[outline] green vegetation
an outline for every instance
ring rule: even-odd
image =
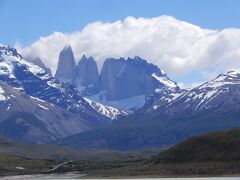
[[[108,169],[103,169],[85,170],[85,173],[91,176],[100,177],[118,177],[122,175],[126,176],[135,176],[133,177],[142,176],[152,177],[167,176],[198,176],[239,175],[240,173],[240,128],[227,131],[218,132],[206,134],[201,136],[191,138],[187,140],[162,152],[158,155],[151,158],[137,161],[133,161],[125,163],[121,162],[119,167],[107,165]]]
[[[133,178],[140,177],[177,177],[184,176],[182,177],[203,176],[221,176],[225,175],[229,176],[240,175],[240,162],[213,162],[191,163],[159,163],[157,164],[140,161],[140,162],[121,163],[122,167],[110,166],[109,164],[108,168],[102,169],[95,169],[85,170],[81,173],[87,174],[91,177],[135,177]]]
[[[238,129],[234,129],[226,131],[211,133],[196,137],[193,137],[173,147],[162,153],[156,158],[156,162],[173,162],[177,163],[192,162],[205,162],[240,161],[240,128],[236,128]]]
[[[25,174],[31,174],[43,172],[49,169],[60,162],[61,161],[54,160],[34,159],[30,159],[18,157],[0,156],[0,175],[6,175]]]
[[[86,156],[85,159],[76,159],[55,170],[50,173],[59,173],[77,171],[83,174],[87,174],[90,178],[94,177],[98,178],[102,177],[109,178],[120,177],[118,178],[131,177],[151,177],[202,176],[221,176],[225,175],[230,176],[240,175],[240,129],[234,129],[232,130],[208,134],[186,140],[179,144],[168,149],[163,149],[161,153],[157,154],[155,153],[160,151],[160,149],[148,149],[131,152],[105,151],[96,150],[93,156]],[[55,160],[33,159],[16,157],[2,156],[0,158],[0,175],[17,174],[29,174],[46,172],[46,171],[59,164],[67,160]],[[24,169],[19,169],[20,166]]]
[[[115,151],[103,150],[77,150],[49,145],[24,144],[13,141],[0,136],[0,175],[2,176],[6,175],[27,174],[43,173],[64,162],[71,160],[73,160],[73,162],[65,165],[52,172],[58,173],[74,171],[78,171],[82,172],[92,170],[109,169],[119,167],[126,166],[128,163],[133,162],[139,159],[143,159],[159,153],[160,149],[145,149],[136,151],[128,152]]]
[[[125,152],[109,150],[77,150],[69,148],[54,146],[56,145],[47,145],[29,144],[25,144],[12,141],[3,137],[0,137],[0,157],[11,156],[18,157],[22,157],[30,159],[45,159],[68,160],[92,160],[105,161],[124,160],[128,160],[132,159],[133,160],[145,157],[146,156],[156,155],[160,151],[159,148],[153,149],[135,151],[129,152]]]

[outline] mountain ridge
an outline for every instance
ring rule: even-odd
[[[125,150],[142,148],[147,147],[157,147],[173,145],[189,137],[209,132],[217,131],[240,126],[240,98],[239,94],[240,90],[239,77],[240,74],[231,72],[220,76],[189,91],[185,91],[178,93],[169,94],[143,109],[127,117],[120,121],[118,121],[103,129],[90,133],[86,132],[81,134],[71,136],[63,139],[56,142],[56,144],[76,148],[95,148],[118,149]],[[205,108],[200,108],[199,104],[203,106]]]
[[[176,82],[172,81],[165,72],[155,65],[137,56],[133,58],[121,58],[117,59],[113,58],[107,58],[104,63],[100,73],[98,72],[97,65],[93,57],[87,58],[84,54],[76,66],[71,46],[63,49],[60,53],[58,67],[55,77],[64,82],[68,82],[76,87],[80,91],[82,95],[93,101],[117,108],[131,113],[141,108],[148,103],[153,96],[157,96],[155,99],[171,91],[177,91],[180,89]],[[65,59],[66,67],[71,67],[70,70],[65,70],[65,67],[61,65],[62,63],[62,59]],[[67,73],[65,77],[59,77],[59,73],[60,71],[65,73],[71,71],[69,75]],[[67,50],[71,52],[67,53],[70,54],[67,62],[67,56],[61,54]],[[74,77],[70,78],[67,76],[72,76],[73,71],[75,73]]]
[[[23,142],[34,143],[45,143],[61,138],[88,130],[92,130],[89,123],[85,120],[59,107],[47,102],[37,98],[29,96],[14,89],[10,86],[0,81],[0,86],[1,94],[4,98],[0,99],[0,111],[1,115],[0,122],[0,134],[1,134],[15,140]]]
[[[68,82],[64,83],[56,79],[39,67],[23,59],[21,55],[13,48],[5,46],[0,48],[0,80],[19,92],[46,102],[45,104],[36,104],[39,109],[47,111],[48,103],[58,106],[56,109],[60,108],[70,111],[70,115],[81,119],[87,126],[86,131],[77,132],[64,136],[57,136],[52,139],[55,144],[77,148],[101,148],[123,150],[127,150],[150,147],[167,146],[177,143],[189,137],[207,132],[216,131],[239,126],[240,122],[239,118],[240,112],[240,74],[233,71],[220,75],[215,78],[192,89],[188,90],[180,89],[176,83],[168,78],[167,74],[156,66],[139,57],[130,58],[126,59],[122,58],[118,59],[110,58],[105,61],[106,64],[100,74],[95,80],[87,80],[90,75],[85,75],[86,84],[85,90],[91,89],[92,82],[96,82],[100,81],[103,89],[99,93],[92,95],[89,90],[90,96],[82,96],[75,86],[71,85],[76,79],[72,79],[72,74]],[[63,50],[71,52],[63,52],[63,62],[68,62],[68,55],[70,55],[73,66],[68,66],[74,68],[71,73],[75,72],[76,63],[70,46]],[[98,75],[96,64],[93,58],[82,57],[83,66],[88,67],[88,62],[94,67],[91,71]],[[21,114],[16,118],[26,120],[23,122],[30,122],[29,119],[33,119],[41,124],[41,119],[33,114],[22,114],[27,118],[23,119]],[[4,89],[0,89],[0,98],[3,102],[7,100],[4,94]],[[14,125],[9,122],[1,127],[6,127],[16,125],[16,120]],[[10,108],[4,105],[5,112]],[[50,136],[50,131],[43,131]],[[113,106],[121,106],[120,110]]]
[[[73,134],[102,127],[110,124],[112,120],[116,119],[126,114],[126,113],[117,109],[99,103],[96,105],[94,101],[89,102],[82,97],[76,88],[67,83],[60,82],[49,74],[41,67],[26,60],[12,47],[2,45],[0,48],[0,80],[1,86],[0,99],[1,97],[0,104],[3,107],[1,112],[2,115],[0,119],[1,127],[0,129],[1,133],[10,137],[24,142],[39,143],[47,142]],[[10,92],[12,92],[16,95],[11,96]],[[59,125],[57,120],[59,117]],[[39,112],[44,111],[39,114]]]

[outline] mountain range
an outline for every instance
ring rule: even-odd
[[[0,130],[2,134],[14,139],[29,142],[38,142],[40,143],[63,137],[80,132],[105,126],[111,123],[112,119],[125,115],[125,112],[119,111],[118,109],[96,103],[81,96],[77,89],[70,84],[61,82],[49,74],[41,67],[26,60],[12,47],[0,45],[0,65],[1,99],[0,103],[1,109],[1,125]]]
[[[209,132],[222,130],[230,128],[239,127],[240,123],[240,101],[239,97],[240,87],[240,74],[233,71],[231,71],[225,74],[221,74],[214,79],[190,90],[183,90],[179,92],[174,92],[162,97],[158,100],[135,113],[126,117],[124,120],[115,122],[105,128],[90,133],[87,132],[67,137],[56,142],[58,145],[69,146],[76,148],[101,148],[126,150],[150,147],[169,146],[177,143],[189,137]]]
[[[74,55],[71,46],[66,46],[60,53],[58,67],[55,76],[58,79],[63,82],[67,82],[75,86],[83,96],[85,96],[94,101],[108,105],[130,113],[139,109],[146,105],[150,99],[153,99],[152,95],[159,97],[168,93],[177,91],[180,89],[178,85],[168,77],[166,73],[158,68],[158,67],[139,57],[130,58],[126,59],[122,58],[119,59],[109,58],[104,62],[101,72],[98,72],[97,64],[92,56],[87,58],[84,54],[76,66]]]
[[[87,149],[109,149],[126,150],[173,145],[189,137],[208,132],[221,130],[240,126],[240,100],[239,96],[240,88],[240,73],[233,71],[219,75],[214,79],[190,90],[182,89],[172,80],[168,77],[166,73],[157,66],[137,56],[133,58],[106,58],[100,73],[94,58],[83,55],[81,59],[77,61],[74,56],[71,46],[67,46],[60,52],[57,70],[54,76],[49,68],[45,66],[39,58],[23,57],[11,46],[0,45],[0,134],[7,137],[18,141],[30,143],[49,143],[76,148]]]

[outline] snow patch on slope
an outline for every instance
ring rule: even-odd
[[[175,83],[167,78],[166,76],[158,76],[154,73],[153,72],[152,77],[153,77],[161,83],[167,86],[168,87],[172,88],[176,88],[177,87],[176,83]]]
[[[4,95],[4,91],[2,87],[0,87],[0,101],[2,101],[6,100],[6,97]]]
[[[232,87],[234,85],[240,85],[240,75],[239,73],[234,71],[231,71],[225,74],[221,74],[217,77],[211,81],[205,83],[191,90],[189,94],[187,94],[185,102],[188,103],[192,103],[196,104],[195,109],[195,110],[204,108],[207,109],[211,107],[210,103],[217,97],[218,97],[219,94],[228,92],[230,87]],[[185,107],[186,108],[190,106],[190,104]]]
[[[166,96],[164,96],[157,101],[152,105],[153,110],[155,110],[162,106],[163,105],[167,103],[168,105],[169,106],[182,95],[186,93],[185,91],[181,92],[177,92],[175,94],[175,92],[170,94]]]
[[[46,102],[44,100],[31,96],[29,96],[30,98],[41,102]]]
[[[215,89],[221,87],[225,85],[229,85],[240,84],[240,75],[239,73],[234,71],[232,71],[228,72],[229,73],[219,75],[218,77],[209,82],[202,84],[204,85],[199,86],[199,89],[209,88],[213,88]]]
[[[60,89],[60,85],[56,84],[57,83],[52,82],[52,77],[51,75],[46,73],[44,69],[40,67],[39,66],[27,61],[24,59],[19,55],[11,55],[11,53],[7,53],[8,52],[7,50],[3,50],[1,51],[5,53],[2,53],[0,58],[2,58],[3,60],[0,59],[0,75],[4,75],[9,77],[7,78],[15,79],[17,82],[15,75],[14,76],[14,71],[15,65],[26,66],[27,69],[33,74],[37,76],[43,80],[46,80],[49,86]],[[9,50],[9,52],[11,52],[11,50]],[[12,52],[14,50],[13,48]],[[22,90],[21,87],[20,89]]]
[[[39,107],[45,110],[50,110],[48,108],[42,105],[38,104]]]
[[[91,106],[101,114],[104,116],[106,116],[113,120],[114,119],[116,119],[119,115],[123,114],[123,115],[125,114],[126,116],[127,113],[119,111],[118,109],[108,106],[106,106],[97,102],[95,102],[85,97],[84,96],[84,101],[85,99],[90,106]]]
[[[142,108],[145,104],[146,100],[145,101],[146,97],[145,95],[135,96],[128,98],[115,101],[110,101],[106,100],[105,92],[101,92],[88,98],[96,102],[97,102],[108,105],[109,106],[119,109],[126,112],[130,113],[135,110],[138,109]]]

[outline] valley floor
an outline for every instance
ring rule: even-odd
[[[168,177],[200,177],[235,176],[240,176],[240,166],[239,162],[211,162],[193,163],[171,164],[166,164],[168,163],[162,164],[163,163],[156,164],[145,162],[135,162],[133,163],[128,163],[119,167],[114,167],[107,169],[98,169],[83,171],[90,178],[100,178],[98,177],[107,178],[133,178],[146,177],[151,178]]]
[[[42,180],[46,179],[57,180],[66,179],[70,180],[79,179],[87,179],[84,175],[73,173],[67,173],[63,174],[59,174],[43,175],[42,174],[36,175],[27,175],[9,176],[1,178],[0,179],[5,180]],[[224,176],[222,177],[193,177],[190,179],[199,180],[238,180],[240,177],[230,177]],[[175,180],[176,178],[171,178],[159,177],[155,177],[142,176],[138,177],[127,177],[123,179],[129,179],[129,180],[134,179],[152,180],[156,179],[163,180]],[[187,180],[190,178],[177,178],[178,180]],[[122,179],[124,178],[122,177],[120,178],[113,178],[116,179]],[[95,177],[91,179],[99,179]]]
[[[188,163],[154,163],[149,160],[121,161],[76,161],[66,164],[60,168],[54,171],[48,172],[46,171],[59,164],[63,162],[51,160],[35,160],[16,158],[10,157],[1,158],[0,167],[1,179],[50,179],[75,179],[82,178],[86,179],[99,178],[121,178],[158,178],[162,179],[167,177],[170,178],[183,177],[181,178],[189,177],[193,178],[200,177],[239,177],[236,179],[240,179],[240,161],[230,162],[210,162]],[[78,174],[70,173],[68,172],[75,172]],[[221,178],[225,180],[230,178]],[[21,175],[19,176],[12,176],[14,175]]]

